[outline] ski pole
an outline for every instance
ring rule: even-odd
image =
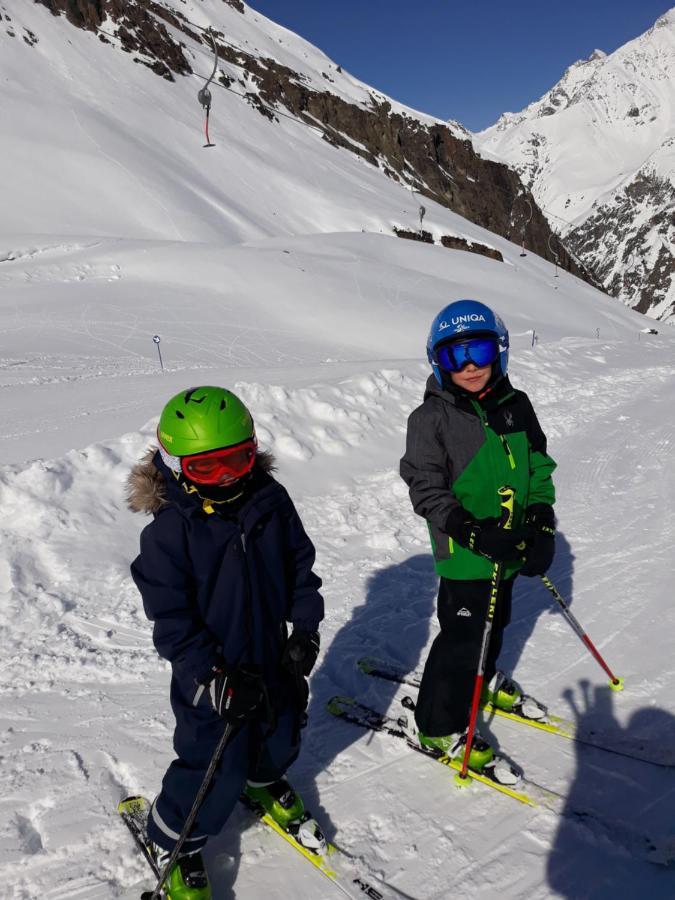
[[[542,582],[551,593],[560,606],[563,614],[575,632],[586,646],[590,652],[606,673],[610,678],[610,686],[614,691],[619,691],[623,690],[623,678],[616,677],[610,669],[597,649],[570,610],[565,601],[549,578],[545,575],[541,577]]]
[[[461,785],[466,784],[468,764],[475,732],[476,723],[482,690],[488,650],[498,593],[503,571],[503,563],[495,561],[490,586],[490,595],[473,695],[463,760],[461,770],[455,777],[456,782]],[[515,492],[511,487],[505,486],[498,489],[502,511],[501,528],[510,529],[513,523]]]
[[[222,735],[215,749],[207,770],[192,807],[170,856],[160,875],[159,880],[154,890],[145,892],[141,895],[141,900],[160,900],[163,886],[185,843],[204,798],[210,786],[214,774],[223,752],[235,727],[232,723],[227,722]]]

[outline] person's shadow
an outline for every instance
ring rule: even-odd
[[[337,632],[311,677],[311,698],[301,754],[291,774],[294,785],[301,791],[306,807],[314,813],[330,840],[336,835],[329,811],[322,806],[316,780],[344,750],[363,737],[365,732],[352,724],[339,721],[326,708],[327,703],[336,693],[351,696],[385,713],[398,689],[396,684],[363,675],[356,665],[361,656],[377,656],[397,661],[413,669],[427,643],[437,590],[438,581],[430,554],[421,554],[409,558],[403,562],[378,571],[369,578],[364,603],[353,608],[350,620]]]
[[[511,622],[505,632],[504,643],[498,664],[499,668],[518,679],[517,667],[526,646],[531,637],[540,616],[545,615],[556,615],[562,617],[560,607],[538,577],[530,578],[519,576],[514,586]],[[573,598],[574,555],[564,534],[558,530],[556,534],[556,552],[553,564],[547,575],[556,587],[568,606],[572,606]],[[522,684],[525,691],[537,697],[537,684]],[[561,628],[568,629],[568,625],[562,621]]]
[[[639,835],[665,839],[675,858],[675,770],[617,756],[576,743],[576,774],[566,801],[566,813],[561,818],[547,864],[548,883],[557,896],[578,900],[671,900],[675,895],[675,874],[672,869],[649,861]],[[615,718],[612,704],[615,693],[606,685],[592,687],[588,682],[581,682],[576,695],[569,689],[566,696],[578,728],[582,731],[600,727],[615,736],[617,746],[624,740],[644,742],[675,758],[675,717],[662,709],[644,708],[634,713],[624,729]],[[579,819],[574,812],[596,811],[603,822]],[[609,823],[606,831],[601,822]]]
[[[357,668],[357,661],[363,656],[376,656],[397,664],[404,670],[421,672],[430,635],[437,631],[436,604],[438,581],[431,554],[418,554],[397,565],[378,570],[368,581],[365,601],[352,609],[351,618],[338,630],[312,675],[308,725],[303,733],[300,757],[289,773],[292,783],[302,794],[306,807],[317,817],[329,840],[335,837],[336,829],[321,801],[316,781],[344,751],[365,735],[362,730],[331,715],[325,706],[333,695],[342,694],[358,699],[383,712],[387,711],[400,688],[397,684],[365,675]],[[559,609],[538,579],[519,578],[514,593],[512,622],[507,628],[499,666],[510,672],[514,670],[540,615]],[[208,868],[218,874],[212,879],[214,900],[232,900],[240,859],[240,832],[250,824],[250,814],[237,808],[220,836],[209,842],[205,856]],[[571,603],[574,558],[566,538],[559,531],[557,535],[556,558],[550,574],[567,603]]]

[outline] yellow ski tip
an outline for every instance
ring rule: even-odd
[[[143,796],[129,796],[118,803],[118,812],[121,813],[125,812],[126,813],[132,814],[136,812],[141,812],[149,808],[149,803]]]

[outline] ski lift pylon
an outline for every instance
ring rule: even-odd
[[[555,272],[554,276],[555,278],[559,277],[558,271],[559,259],[559,253],[552,244],[554,241],[560,247],[560,241],[558,235],[552,230],[549,235],[547,243],[549,251],[550,251],[554,258]]]
[[[524,257],[527,255],[525,251],[525,232],[533,217],[533,208],[531,202],[523,193],[519,193],[514,197],[512,204],[509,225],[509,239],[511,232],[511,226],[513,222],[514,212],[516,205],[520,200],[527,208],[527,217],[523,224],[520,226],[521,244],[521,251],[520,256]]]

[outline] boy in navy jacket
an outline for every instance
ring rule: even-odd
[[[151,450],[129,477],[129,505],[133,510],[153,514],[153,521],[142,531],[140,553],[131,566],[132,576],[142,596],[146,614],[154,623],[153,639],[159,654],[172,663],[171,703],[176,719],[174,746],[177,758],[170,764],[148,819],[148,836],[161,869],[178,838],[227,720],[236,727],[183,850],[167,881],[172,897],[210,898],[210,891],[199,852],[209,836],[220,832],[242,792],[310,846],[322,838],[312,819],[307,823],[301,798],[292,789],[283,774],[298,755],[308,693],[306,678],[314,665],[319,649],[318,625],[324,615],[319,579],[312,570],[316,554],[287,492],[272,476],[272,456],[258,450],[251,415],[237,396],[222,388],[206,386],[181,392],[168,402],[159,421],[157,450]]]

